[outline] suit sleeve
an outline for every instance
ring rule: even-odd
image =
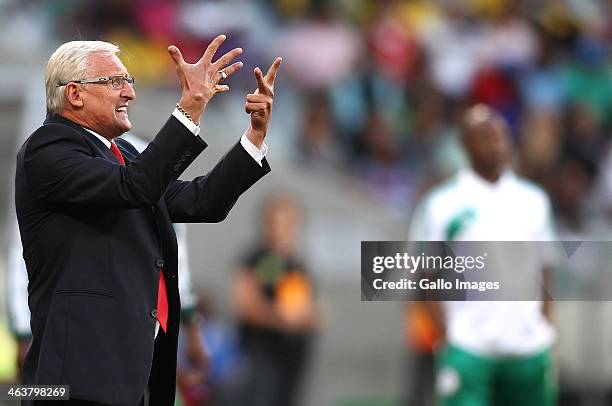
[[[140,156],[126,166],[120,166],[104,158],[94,156],[90,146],[81,133],[67,126],[59,124],[47,124],[34,133],[29,140],[23,153],[24,168],[27,180],[35,196],[47,204],[63,208],[75,206],[114,208],[133,208],[153,205],[161,199],[167,188],[204,149],[207,145],[202,139],[193,135],[175,117],[170,117],[155,138]]]
[[[271,170],[266,159],[262,161],[261,167],[238,142],[217,164],[207,175],[198,177],[191,181],[176,181],[171,184],[164,197],[172,222],[219,222],[225,219],[231,209],[241,194]]]

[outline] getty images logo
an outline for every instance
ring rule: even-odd
[[[481,255],[476,256],[468,255],[463,256],[459,255],[426,255],[422,253],[416,256],[405,253],[397,253],[391,256],[377,256],[373,257],[372,271],[377,274],[390,270],[404,270],[413,274],[420,270],[426,271],[429,270],[452,270],[457,273],[461,274],[469,270],[482,270],[485,266],[485,259],[487,255],[486,252]]]

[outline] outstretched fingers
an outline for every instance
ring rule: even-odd
[[[246,98],[245,109],[246,113],[250,115],[250,131],[248,136],[255,146],[261,146],[268,130],[274,99],[274,84],[279,67],[282,62],[282,58],[276,58],[266,73],[265,78],[259,67],[254,69],[254,73],[257,83],[257,88],[252,94],[248,94]]]
[[[265,77],[266,81],[272,88],[273,89],[278,70],[279,70],[280,66],[282,62],[282,58],[278,56],[270,67]]]
[[[181,88],[185,88],[188,84],[188,79],[186,78],[185,69],[186,63],[184,60],[180,50],[176,46],[172,45],[168,47],[168,51],[174,63],[178,78]]]
[[[225,41],[226,37],[225,35],[219,35],[209,44],[203,55],[197,63],[203,62],[207,64],[210,64],[214,55],[222,43]]]
[[[221,69],[227,65],[235,58],[240,55],[243,51],[242,48],[236,48],[228,52],[222,56],[215,62],[213,64],[217,69]]]
[[[185,63],[181,51],[176,46],[172,45],[168,46],[168,51],[176,67],[179,68],[181,65]]]
[[[243,67],[243,63],[241,62],[236,62],[224,69],[223,70],[230,76],[239,70]]]

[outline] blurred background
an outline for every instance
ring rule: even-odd
[[[272,172],[242,198],[223,224],[187,226],[186,244],[193,286],[204,319],[197,322],[210,356],[206,374],[186,370],[179,383],[184,404],[206,404],[234,393],[235,385],[248,385],[249,367],[245,359],[245,342],[281,343],[279,337],[245,331],[245,320],[254,317],[243,309],[275,306],[318,314],[310,324],[291,336],[300,338],[282,346],[292,357],[281,369],[287,380],[276,384],[294,393],[300,405],[409,405],[417,388],[409,384],[419,372],[412,369],[412,326],[407,304],[360,301],[360,241],[405,239],[415,204],[426,191],[468,163],[459,140],[459,119],[467,107],[482,102],[499,111],[509,124],[515,149],[517,172],[542,186],[551,198],[560,239],[609,240],[612,235],[612,93],[610,41],[612,37],[612,2],[604,0],[404,0],[256,0],[196,1],[172,0],[84,0],[26,1],[0,0],[0,191],[0,297],[8,297],[9,248],[16,237],[14,226],[13,180],[16,150],[45,117],[43,76],[47,58],[61,42],[78,39],[101,39],[121,46],[121,58],[136,79],[137,100],[129,105],[134,134],[150,141],[172,111],[180,93],[166,47],[177,44],[187,61],[195,62],[212,39],[221,32],[229,36],[217,55],[242,46],[244,68],[229,79],[230,93],[217,95],[203,116],[201,135],[210,146],[185,173],[185,179],[207,172],[248,126],[243,100],[256,86],[252,68],[267,69],[277,55],[284,59],[276,85],[276,104],[267,141]],[[561,302],[552,308],[558,337],[554,350],[562,405],[612,405],[612,307],[606,302]],[[0,306],[0,383],[16,379],[17,344],[10,332],[6,299]],[[298,270],[289,281],[273,277],[284,269]],[[283,207],[277,219],[265,211],[270,207]],[[268,362],[263,356],[257,370],[264,374]],[[254,305],[249,291],[261,300]]]

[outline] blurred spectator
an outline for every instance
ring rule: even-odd
[[[322,94],[314,94],[306,99],[305,114],[302,126],[303,130],[300,145],[301,153],[304,163],[312,167],[319,166],[328,170],[341,166],[343,158],[341,149],[334,125],[332,113],[326,96]]]
[[[244,50],[239,59],[245,64],[243,68],[236,73],[232,80],[232,89],[245,87],[252,91],[252,70],[270,57],[275,57],[274,51],[265,45],[277,42],[276,34],[277,26],[271,15],[270,10],[259,3],[247,0],[231,0],[219,1],[215,0],[195,1],[191,0],[178,2],[177,7],[177,30],[180,35],[176,37],[178,42],[182,44],[186,42],[192,45],[194,61],[198,59],[201,46],[205,46],[220,33],[225,33],[228,37],[218,52],[229,52],[232,48],[240,47]],[[206,20],[206,24],[201,23]]]
[[[567,92],[564,74],[563,55],[563,44],[543,27],[539,27],[539,47],[540,51],[536,58],[535,63],[524,71],[524,74],[518,77],[522,97],[526,108],[549,113],[559,113],[562,109],[567,96]]]
[[[575,58],[568,71],[568,95],[571,101],[582,106],[593,114],[597,125],[604,126],[609,126],[612,122],[612,84],[610,66],[606,57],[609,53],[609,44],[604,39],[593,36],[583,36],[576,41]]]
[[[538,50],[538,41],[530,22],[522,12],[523,1],[509,0],[498,1],[499,7],[492,12],[491,18],[485,21],[479,52],[481,60],[484,64],[498,66],[508,70],[518,72],[530,66],[536,58]]]
[[[381,1],[380,9],[368,28],[367,37],[369,48],[369,56],[373,61],[373,66],[382,76],[393,82],[401,85],[411,80],[419,57],[420,47],[414,30],[404,18],[401,7],[402,2],[394,0]]]
[[[234,297],[240,331],[241,349],[245,357],[246,369],[240,385],[236,392],[236,398],[232,404],[258,406],[290,406],[296,404],[298,390],[310,355],[312,340],[320,324],[320,318],[314,299],[314,289],[311,277],[298,255],[297,239],[301,228],[301,212],[293,198],[286,196],[276,196],[267,201],[263,210],[263,240],[245,257],[236,277],[234,285]]]
[[[404,406],[432,406],[436,405],[435,384],[435,350],[444,340],[426,305],[422,302],[411,302],[407,308],[405,326],[405,342],[409,355],[409,374],[412,378],[405,387],[404,400]]]
[[[205,406],[210,404],[211,399],[207,384],[208,372],[208,353],[205,349],[205,342],[202,337],[202,324],[197,317],[193,317],[183,323],[180,330],[180,339],[177,357],[177,389],[180,394],[180,398],[185,406]]]
[[[562,137],[562,130],[563,122],[559,114],[554,113],[543,110],[534,110],[526,117],[520,142],[520,155],[519,170],[522,175],[542,184],[546,182],[547,178],[550,174],[550,170],[561,157],[563,152]]]
[[[134,29],[134,21],[138,15],[142,15],[147,9],[140,9],[137,2],[127,2],[120,0],[88,0],[86,7],[77,8],[73,16],[73,21],[78,23],[81,30],[81,34],[86,37],[107,36],[114,31],[128,31]]]
[[[609,143],[603,159],[599,173],[599,177],[597,178],[594,193],[594,197],[595,205],[599,211],[607,217],[607,224],[612,226],[612,143]]]
[[[198,312],[203,318],[197,319],[191,325],[200,331],[196,334],[187,329],[182,329],[179,340],[178,361],[178,385],[183,403],[188,406],[221,405],[226,405],[235,389],[235,385],[241,371],[242,359],[239,350],[237,333],[231,324],[221,319],[216,312],[208,294],[200,294],[198,302]],[[198,346],[206,349],[208,363],[204,367],[198,357],[194,358],[190,348],[198,348],[192,344],[193,340],[199,340]]]
[[[9,324],[11,332],[17,344],[18,351],[16,360],[17,372],[17,381],[21,381],[21,376],[26,353],[28,349],[32,336],[30,328],[30,312],[28,304],[28,276],[22,254],[22,247],[16,218],[11,227],[11,233],[12,237],[10,242],[9,257],[8,280],[8,308]]]
[[[344,22],[336,12],[333,2],[315,2],[312,6],[312,18],[299,21],[282,30],[280,34],[281,40],[278,46],[286,61],[286,69],[297,85],[308,91],[321,90],[346,77],[355,68],[359,56],[362,51],[359,33],[352,27]]]
[[[593,231],[592,224],[589,224],[589,219],[593,218],[592,213],[587,216],[585,201],[588,196],[595,178],[596,170],[594,166],[587,160],[575,155],[573,156],[567,156],[560,161],[555,171],[556,176],[551,185],[552,195],[554,197],[555,207],[559,225],[559,232],[563,234],[563,239],[569,240],[582,239],[588,239],[589,231]]]
[[[600,160],[604,151],[604,136],[601,128],[598,124],[596,114],[585,105],[575,104],[570,107],[567,117],[566,133],[564,139],[564,154],[571,154],[582,158],[594,164]]]
[[[510,126],[511,132],[511,136],[516,134],[520,124],[521,112],[520,96],[517,85],[513,73],[494,65],[479,70],[474,77],[470,97],[471,102],[477,104],[485,104],[491,106],[501,113]]]
[[[446,2],[442,8],[443,16],[440,22],[423,40],[431,62],[429,66],[429,74],[438,89],[447,97],[454,99],[460,99],[466,95],[471,85],[472,79],[480,63],[479,54],[479,48],[482,35],[481,30],[478,25],[469,20],[465,9],[459,6],[457,2]]]

